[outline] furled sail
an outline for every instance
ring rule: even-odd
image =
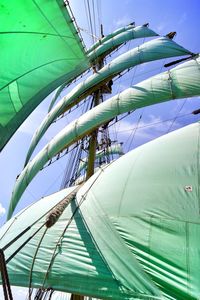
[[[119,34],[131,29],[134,29],[135,27],[135,25],[133,24],[129,24],[129,25],[119,28],[113,32],[105,36],[101,39],[100,39],[95,43],[88,49],[88,53],[92,52],[94,50],[103,43],[104,43],[113,38]]]
[[[122,148],[121,144],[114,144],[109,147],[105,149],[100,150],[96,152],[96,159],[100,159],[104,157],[104,156],[111,155],[111,156],[117,154],[121,155],[124,154]],[[88,157],[82,158],[79,164],[78,170],[77,172],[79,173],[84,169],[86,168],[88,160]]]
[[[114,33],[109,35],[105,38],[104,38],[98,43],[98,47],[96,46],[94,50],[92,46],[93,51],[91,48],[87,51],[88,57],[91,63],[94,59],[99,59],[100,56],[107,54],[111,52],[117,47],[122,44],[130,40],[131,40],[144,37],[150,37],[159,35],[152,30],[145,26],[138,26],[134,28],[133,26],[128,26],[114,32]],[[49,107],[49,111],[51,110],[54,104],[63,90],[70,81],[69,79],[68,82],[66,82],[59,87],[56,91],[54,96],[53,97]]]
[[[9,277],[12,284],[22,286],[29,286],[31,276],[31,286],[47,288],[51,287],[56,290],[66,291],[102,299],[152,299],[191,300],[198,299],[200,292],[199,278],[200,266],[200,245],[199,241],[200,231],[199,208],[199,179],[200,123],[198,122],[168,134],[135,149],[91,177],[80,189],[75,198],[65,210],[55,225],[45,232],[46,228],[42,227],[50,210],[65,197],[74,191],[76,187],[69,188],[42,199],[24,210],[0,229],[0,248],[4,248],[10,241],[15,241],[4,251],[7,261],[15,253],[17,254],[7,263]],[[190,70],[190,64],[182,68],[182,76],[173,73],[173,80],[179,80],[195,69]],[[193,88],[185,82],[184,86],[185,90]],[[141,91],[145,93],[145,87],[140,84]],[[164,82],[169,84],[168,79],[163,77]],[[164,94],[168,93],[164,84]],[[174,84],[174,91],[178,92]],[[19,233],[21,237],[16,239]]]
[[[54,120],[66,110],[80,101],[85,97],[104,84],[111,78],[112,78],[121,72],[127,69],[146,62],[153,61],[160,59],[165,58],[190,54],[192,53],[170,39],[166,37],[160,37],[160,38],[147,42],[125,53],[114,59],[100,70],[96,73],[92,75],[82,82],[75,87],[70,93],[58,102],[56,106],[52,109],[43,121],[33,136],[30,147],[28,151],[26,159],[25,164],[26,165],[30,158],[36,146],[43,135]]]
[[[24,169],[18,179],[14,188],[10,204],[8,215],[8,219],[10,218],[20,198],[27,186],[38,172],[46,163],[46,162],[63,149],[89,133],[104,123],[109,121],[114,117],[123,113],[142,107],[170,100],[171,99],[178,99],[200,95],[200,57],[198,56],[168,71],[152,77],[130,88],[106,101],[89,111],[84,115],[67,126],[58,134],[54,138],[51,142],[46,145]]]
[[[132,29],[129,29],[118,34],[103,42],[96,48],[88,53],[88,57],[91,62],[98,58],[110,53],[114,49],[120,45],[128,41],[133,39],[137,39],[143,37],[148,37],[159,36],[154,31],[145,26],[138,26]]]
[[[69,79],[75,77],[90,67],[87,56],[71,17],[62,0],[52,1],[40,0],[18,0],[17,5],[12,1],[0,0],[1,13],[0,32],[0,42],[1,46],[0,57],[1,68],[0,73],[1,80],[0,85],[0,151],[17,129],[28,116],[40,103],[47,96],[61,84]]]

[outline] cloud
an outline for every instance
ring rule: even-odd
[[[130,121],[132,120],[127,120],[123,119],[120,123],[116,124],[116,133],[114,131],[110,133],[114,135],[112,136],[125,143],[124,146],[125,148],[128,147],[128,151],[134,147],[145,143],[159,137],[160,136],[183,126],[185,125],[181,123],[181,120],[175,119],[171,119],[167,120],[153,114],[149,114],[145,119],[140,121],[137,126],[138,120]],[[135,132],[136,126],[137,128]],[[117,138],[115,135],[117,134]]]
[[[2,216],[6,213],[6,209],[3,207],[1,203],[0,204],[0,216]]]
[[[130,17],[126,16],[123,16],[123,17],[119,19],[114,21],[114,25],[117,26],[123,26],[128,25],[131,21],[130,22]]]
[[[119,132],[124,134],[125,135],[130,135],[130,132],[134,130],[138,121],[137,120],[133,122],[124,119],[120,122],[119,129],[118,127]],[[142,130],[144,126],[145,127],[147,128],[147,126],[150,127],[155,126],[152,124],[162,122],[162,119],[159,117],[152,114],[150,114],[146,120],[141,120],[138,125],[138,129]],[[155,125],[156,127],[156,124]]]
[[[156,32],[157,31],[160,33],[161,32],[166,28],[167,24],[163,22],[159,24],[158,24],[156,28]]]
[[[187,14],[185,11],[181,16],[178,22],[179,25],[183,24],[187,19]]]

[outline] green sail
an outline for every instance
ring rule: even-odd
[[[104,149],[100,150],[96,152],[96,159],[100,159],[105,157],[109,155],[112,157],[112,155],[117,155],[115,154],[122,155],[124,154],[122,149],[122,145],[120,144],[114,144]],[[77,173],[80,173],[83,169],[87,169],[88,157],[84,157],[86,158],[81,159],[79,165]]]
[[[53,0],[49,1],[41,0],[18,0],[16,6],[12,1],[0,0],[1,13],[0,32],[0,42],[1,46],[0,57],[1,68],[0,69],[0,76],[1,80],[0,87],[0,151],[17,129],[28,116],[41,102],[51,92],[61,84],[69,79],[77,76],[89,67],[87,56],[67,9],[62,0]]]
[[[143,37],[148,37],[159,36],[154,31],[145,26],[137,26],[137,27],[130,29],[122,31],[124,32],[119,33],[116,35],[111,37],[105,41],[101,41],[103,42],[94,50],[88,53],[88,57],[90,61],[98,60],[99,57],[103,56],[103,57],[108,54],[114,49],[124,43],[130,40],[137,39]]]
[[[200,253],[199,182],[200,123],[195,123],[161,137],[140,147],[126,154],[90,178],[79,190],[75,198],[65,210],[55,225],[48,229],[40,245],[37,255],[35,254],[45,228],[43,227],[16,255],[7,265],[10,280],[12,285],[29,286],[30,268],[33,264],[32,287],[51,287],[58,290],[91,296],[102,299],[128,299],[191,300],[198,299],[200,294],[199,276],[200,270]],[[77,187],[72,187],[44,198],[27,208],[5,224],[0,230],[0,247],[2,248],[25,229],[31,227],[29,231],[14,242],[4,252],[7,260],[44,222],[50,209]],[[53,262],[47,276],[46,275],[50,262]]]
[[[91,132],[102,124],[107,122],[117,115],[139,108],[173,99],[178,99],[200,95],[200,56],[197,57],[176,67],[171,70],[152,77],[124,91],[101,104],[89,111],[78,119],[66,126],[60,133],[56,135],[52,141],[46,145],[24,169],[16,182],[13,192],[8,213],[8,219],[10,218],[21,196],[28,185],[35,176],[46,163],[50,159],[66,147],[67,147]]]
[[[87,52],[89,61],[91,62],[96,59],[99,59],[100,56],[106,55],[111,52],[117,47],[122,44],[130,40],[145,37],[150,37],[159,35],[152,30],[147,27],[143,26],[138,26],[134,28],[130,28],[130,26],[126,26],[128,27],[122,28],[125,30],[120,29],[112,34],[108,35],[106,38],[102,39],[101,43],[95,49],[91,51],[90,48]],[[69,80],[60,86],[56,91],[54,96],[53,97],[49,107],[49,111],[51,110],[54,104],[63,90],[72,80],[69,79]],[[118,32],[118,34],[115,33]]]
[[[105,43],[109,40],[113,38],[119,34],[124,32],[130,29],[134,29],[135,27],[135,25],[129,25],[119,28],[113,32],[100,39],[89,48],[87,52],[89,53],[93,51],[103,43]]]
[[[125,53],[114,59],[100,70],[96,74],[92,75],[82,82],[75,87],[70,93],[58,102],[57,104],[44,119],[39,127],[33,136],[27,155],[26,159],[25,164],[26,165],[30,158],[37,144],[53,121],[66,110],[75,104],[88,95],[89,95],[96,89],[108,80],[112,78],[121,72],[127,69],[146,62],[153,61],[164,58],[179,56],[190,54],[190,52],[179,45],[173,41],[166,37],[160,37],[160,38],[147,42]]]

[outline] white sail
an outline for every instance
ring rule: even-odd
[[[8,214],[8,219],[10,218],[21,196],[28,185],[35,176],[46,163],[50,159],[62,150],[88,134],[101,125],[116,116],[138,108],[174,99],[178,99],[200,95],[200,56],[182,64],[176,67],[171,70],[152,77],[134,86],[115,96],[89,111],[78,119],[74,121],[67,126],[58,134],[54,138],[51,142],[47,144],[23,170],[16,183],[13,191]]]

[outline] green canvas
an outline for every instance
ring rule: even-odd
[[[12,1],[0,0],[0,12],[1,16],[0,29],[0,42],[1,46],[0,57],[0,127],[0,151],[16,130],[34,109],[56,88],[65,81],[78,75],[88,68],[88,62],[86,54],[69,13],[62,0],[57,0],[48,1],[42,0],[18,0],[17,5]]]

